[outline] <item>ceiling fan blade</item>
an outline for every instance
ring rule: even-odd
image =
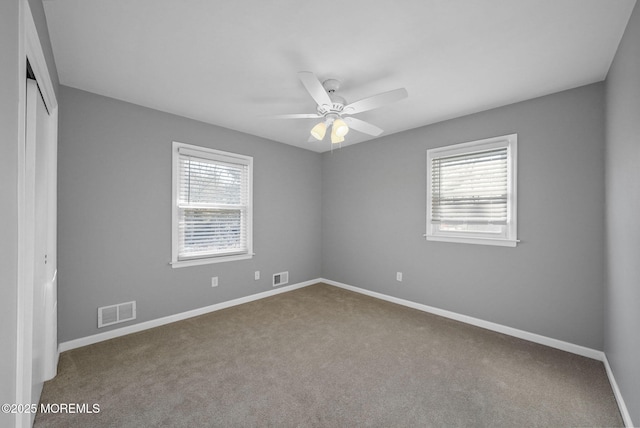
[[[406,98],[408,95],[406,88],[401,88],[386,92],[354,102],[345,106],[342,113],[345,114],[354,114],[378,108],[390,103]]]
[[[326,105],[332,105],[332,102],[328,94],[324,88],[322,84],[315,75],[311,72],[299,72],[298,76],[300,80],[303,84],[311,96],[319,106]]]
[[[350,128],[363,133],[374,136],[379,136],[383,131],[383,130],[372,124],[356,118],[352,117],[346,117],[342,120],[344,120]]]
[[[270,116],[277,119],[320,119],[324,116],[321,116],[317,114],[282,114],[284,115],[280,115]]]

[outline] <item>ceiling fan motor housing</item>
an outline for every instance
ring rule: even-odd
[[[318,106],[317,111],[319,115],[325,116],[329,114],[335,114],[340,115],[344,108],[344,99],[338,100],[334,100],[332,96],[332,105],[324,105]]]
[[[340,87],[341,82],[335,79],[327,79],[322,84],[324,88],[327,92],[332,102],[331,105],[324,104],[322,105],[318,105],[317,110],[318,114],[325,116],[331,114],[335,114],[339,116],[343,111],[346,102],[344,98],[335,94],[335,93]]]

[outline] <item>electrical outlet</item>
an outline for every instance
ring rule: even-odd
[[[218,285],[218,277],[216,276],[217,277],[212,277],[211,280],[211,286],[213,287],[217,287]]]
[[[254,278],[255,280],[259,280],[260,278],[260,271],[255,271]]]
[[[398,282],[402,282],[402,276],[403,276],[402,272],[397,272],[396,275],[396,279]]]

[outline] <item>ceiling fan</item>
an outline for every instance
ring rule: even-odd
[[[382,93],[348,104],[343,97],[334,94],[340,88],[340,81],[333,79],[328,79],[321,83],[317,77],[311,72],[299,72],[298,77],[317,105],[316,113],[306,114],[287,114],[274,116],[281,119],[322,119],[310,130],[311,136],[309,141],[323,141],[327,130],[331,126],[331,143],[340,143],[344,141],[344,136],[352,129],[373,136],[378,136],[384,131],[378,127],[365,121],[350,116],[359,113],[378,108],[390,103],[406,98],[408,94],[406,88],[401,88]]]

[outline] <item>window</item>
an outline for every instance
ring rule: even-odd
[[[252,157],[174,142],[173,153],[172,267],[178,267],[252,258]]]
[[[516,232],[516,188],[517,134],[504,136],[427,150],[427,240],[506,246],[517,246]]]

